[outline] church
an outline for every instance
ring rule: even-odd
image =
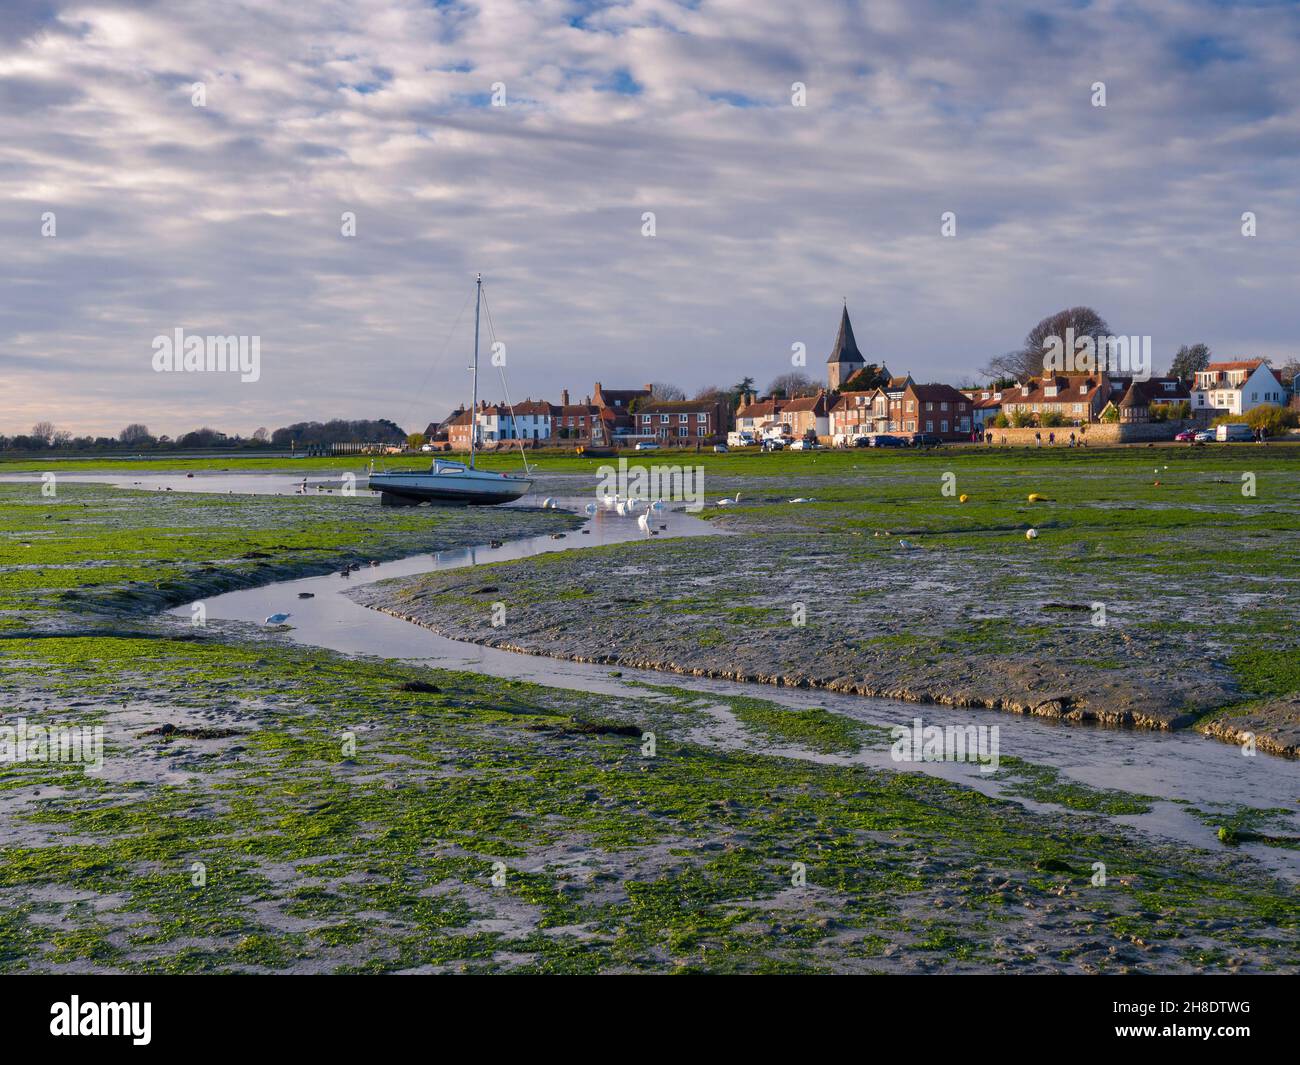
[[[833,391],[838,391],[858,372],[865,367],[866,362],[857,345],[845,303],[837,337],[832,351],[827,361],[828,388]]]

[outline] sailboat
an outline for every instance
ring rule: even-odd
[[[517,500],[532,488],[533,480],[529,477],[479,470],[475,466],[478,429],[476,419],[482,277],[480,272],[476,278],[476,290],[473,377],[473,399],[470,409],[470,454],[468,463],[436,458],[428,471],[371,472],[368,481],[369,488],[380,492],[382,505],[399,506],[414,506],[424,502],[448,505],[493,505]]]

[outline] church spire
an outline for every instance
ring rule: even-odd
[[[865,364],[865,360],[857,346],[847,309],[847,302],[845,301],[838,333],[833,349],[827,363],[844,363]]]

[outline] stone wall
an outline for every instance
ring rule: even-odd
[[[1076,442],[1081,442],[1090,447],[1172,440],[1176,433],[1189,426],[1190,422],[1169,421],[1163,422],[1119,424],[1115,423],[1091,423],[1084,429],[1067,426],[1048,428],[991,428],[994,446],[1006,446],[1035,447],[1035,435],[1040,434],[1043,447],[1047,447],[1049,434],[1055,434],[1055,447],[1068,446],[1071,433],[1075,434]]]

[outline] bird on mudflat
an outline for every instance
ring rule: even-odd
[[[292,616],[287,611],[270,615],[265,620],[264,624],[269,625],[282,625]]]

